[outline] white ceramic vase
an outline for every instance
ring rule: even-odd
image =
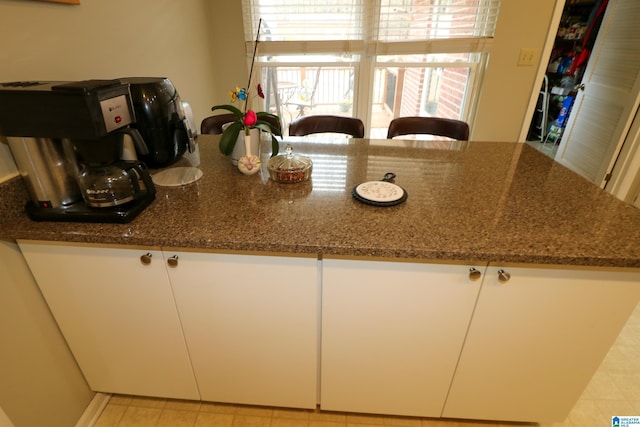
[[[245,134],[243,129],[238,135],[238,138],[231,154],[231,161],[234,166],[237,166],[238,160],[242,157],[246,155],[245,140]],[[250,129],[251,145],[250,144],[251,154],[260,157],[260,130],[256,128]]]

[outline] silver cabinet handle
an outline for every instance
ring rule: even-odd
[[[180,258],[176,255],[172,255],[174,256],[169,257],[167,261],[168,266],[174,268],[178,266],[178,258]]]
[[[473,267],[472,266],[469,270],[469,279],[472,281],[477,281],[482,278],[482,274],[480,271]]]
[[[149,253],[144,254],[140,256],[140,262],[144,265],[148,265],[151,263],[152,259],[152,254],[148,252]]]
[[[498,281],[502,283],[507,283],[510,279],[511,276],[509,272],[506,271],[501,269],[502,270],[498,270],[497,275],[498,273]]]

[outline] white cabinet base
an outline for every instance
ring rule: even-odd
[[[640,298],[640,271],[617,271],[613,269],[543,268],[527,268],[503,267],[512,276],[507,283],[497,281],[499,267],[490,266],[487,270],[478,301],[443,414],[443,417],[494,420],[550,422],[565,419],[612,345]]]
[[[481,283],[469,281],[469,266],[453,265],[323,259],[321,408],[326,410],[418,416],[439,417],[441,413]]]
[[[286,407],[315,408],[317,403],[318,328],[318,261],[314,258],[302,258],[185,252],[178,254],[178,267],[168,269],[202,399],[210,401]],[[165,256],[171,256],[177,253],[166,251]]]
[[[610,348],[640,298],[640,269],[609,269],[519,265],[510,267],[477,265],[473,281],[469,273],[470,264],[377,261],[213,253],[51,242],[22,241],[17,242],[64,336],[92,390],[102,392],[257,405],[314,409],[319,402],[323,410],[411,416],[534,422],[561,421],[566,417]],[[501,268],[511,274],[505,283],[498,281]],[[141,255],[148,253],[152,262],[141,262]]]
[[[19,246],[67,342],[92,390],[102,392],[188,399],[200,399],[199,395],[161,252],[157,250],[103,247],[91,245],[20,241]],[[153,256],[150,265],[141,264],[140,256],[148,252]]]

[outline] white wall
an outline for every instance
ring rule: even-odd
[[[16,427],[67,427],[75,425],[94,395],[86,383],[43,298],[17,245],[12,243],[0,241],[0,348],[0,406]]]
[[[211,8],[210,31],[212,50],[218,60],[214,61],[214,102],[210,105],[226,104],[230,101],[228,91],[238,86],[244,86],[248,78],[250,61],[245,52],[244,34],[242,13],[240,0],[228,1],[210,0],[210,4],[216,6]]]
[[[543,52],[548,33],[557,31],[557,25],[552,29],[551,24],[556,3],[564,4],[564,0],[537,0],[533,1],[511,0],[502,0],[499,18],[488,68],[486,74],[478,109],[478,113],[471,138],[475,140],[492,141],[517,141],[522,128],[529,128],[531,118],[526,116],[533,93],[537,99],[539,86],[534,88],[541,60],[546,66],[549,58],[538,55],[537,62],[534,66],[517,66],[521,48],[536,48]]]
[[[0,139],[0,183],[7,179],[12,177],[17,174],[17,170],[15,165],[12,159],[8,146],[2,143]]]
[[[14,427],[14,426],[11,421],[4,412],[0,406],[0,427]]]
[[[0,0],[0,81],[29,80],[62,80],[105,79],[129,76],[163,76],[171,79],[183,99],[191,104],[197,124],[209,113],[213,101],[213,59],[209,35],[210,22],[208,12],[210,3],[217,0],[81,0],[81,4],[75,6],[29,0]],[[15,171],[13,163],[7,161],[8,149],[4,144],[0,149],[0,180]]]

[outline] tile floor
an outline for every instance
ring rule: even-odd
[[[588,427],[611,426],[611,417],[615,415],[640,415],[640,303],[595,375],[566,420],[562,423],[546,424],[475,422],[460,420],[446,420],[380,416],[305,410],[270,408],[148,398],[116,395],[112,397],[97,421],[94,427],[374,427],[387,426],[430,427],[495,427],[502,426],[577,427]]]

